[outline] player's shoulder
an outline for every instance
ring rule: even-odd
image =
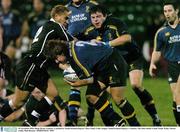
[[[160,27],[156,32],[156,34],[160,34],[165,32],[167,28],[167,25],[164,25]]]
[[[94,5],[99,5],[97,4],[99,3],[94,0],[86,0],[86,2],[91,4]]]
[[[51,19],[45,23],[44,26],[47,27],[55,28],[59,27],[59,24],[57,23],[52,19]]]
[[[86,35],[93,31],[95,28],[93,25],[91,25],[84,30],[84,34]]]
[[[28,16],[27,19],[28,17],[28,21],[29,20],[33,19],[36,15],[35,12],[31,12]]]
[[[20,16],[20,12],[17,10],[15,9],[13,9],[11,10],[14,15],[19,16]]]

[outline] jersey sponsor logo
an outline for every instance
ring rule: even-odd
[[[167,37],[171,36],[170,35],[170,32],[166,32],[165,35]]]
[[[86,17],[84,13],[82,14],[73,15],[70,20],[71,23],[79,21],[86,21],[87,19],[87,15]]]
[[[168,43],[169,42],[171,45],[173,43],[180,42],[180,35],[176,35],[169,37]]]

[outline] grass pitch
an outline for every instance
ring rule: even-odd
[[[151,93],[154,99],[158,113],[161,119],[163,126],[176,126],[175,120],[172,111],[172,97],[169,85],[167,81],[167,79],[161,78],[156,78],[150,79],[152,78],[146,78],[143,83],[144,87]],[[152,126],[152,121],[150,117],[141,104],[138,98],[135,94],[131,88],[128,81],[126,96],[129,101],[134,107],[136,111],[137,117],[142,126]],[[53,79],[55,82],[59,90],[59,94],[61,95],[63,99],[68,100],[68,95],[70,88],[70,87],[63,82],[61,74],[60,77],[54,77]],[[82,87],[84,88],[81,88],[81,99],[82,101],[81,106],[85,113],[86,113],[87,103],[86,105],[85,96],[86,87]],[[98,112],[96,110],[94,121],[94,126],[103,126],[103,124]],[[23,122],[19,121],[16,121],[18,122],[7,123],[9,122],[2,122],[1,121],[0,126],[18,126]],[[121,114],[120,110],[116,108],[115,104],[114,106],[113,106],[116,111]]]

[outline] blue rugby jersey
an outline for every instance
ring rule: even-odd
[[[69,19],[68,31],[71,35],[75,36],[80,33],[91,24],[90,13],[89,15],[89,10],[92,6],[97,5],[97,3],[93,1],[89,0],[85,0],[87,1],[83,1],[79,6],[74,6],[71,1],[67,6],[70,11],[72,11],[72,12]]]
[[[106,61],[108,57],[112,54],[113,50],[110,46],[105,44],[106,43],[92,43],[85,41],[79,41],[75,43],[71,43],[70,54],[70,63],[72,67],[76,72],[76,73],[80,79],[87,78],[92,76],[95,69],[98,68],[98,71],[103,71],[104,67],[105,67],[105,63],[109,63]]]
[[[160,28],[156,33],[154,40],[154,47],[156,51],[161,51],[163,54],[166,60],[167,59],[168,61],[175,62],[180,61],[180,23],[175,27],[177,28],[173,28],[168,25],[166,25]]]

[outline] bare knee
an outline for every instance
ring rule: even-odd
[[[111,88],[111,94],[112,98],[115,103],[115,104],[119,105],[120,104],[123,99],[124,101],[124,97],[125,87],[119,87],[115,88]]]
[[[86,98],[90,103],[95,104],[98,99],[98,97],[94,95],[86,95]]]
[[[136,89],[141,89],[142,88],[141,84],[137,83],[131,83],[132,88],[134,89],[138,88]]]

